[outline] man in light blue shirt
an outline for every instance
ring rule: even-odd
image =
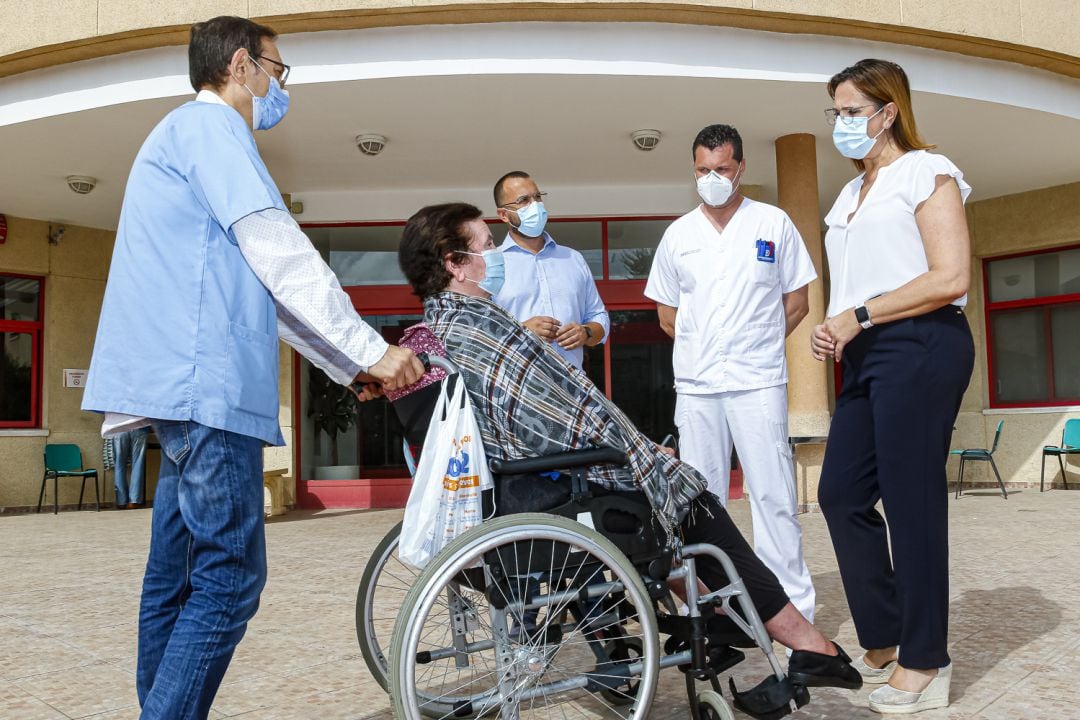
[[[425,371],[410,351],[391,346],[361,320],[334,275],[287,212],[279,192],[260,156],[251,131],[272,128],[288,110],[287,67],[281,60],[273,30],[240,17],[220,17],[192,26],[188,66],[196,98],[169,113],[152,131],[138,153],[128,179],[82,408],[104,414],[105,437],[151,424],[163,450],[140,608],[136,685],[143,720],[199,720],[206,718],[234,651],[257,608],[267,574],[263,513],[262,446],[284,444],[278,421],[278,339],[283,339],[339,383],[374,379],[390,389],[413,383]]]
[[[553,345],[556,351],[568,362],[581,370],[583,361],[583,348],[598,345],[606,339],[610,330],[610,321],[587,263],[578,250],[558,245],[545,230],[547,215],[542,193],[533,179],[525,172],[513,171],[500,178],[493,189],[499,218],[509,227],[508,235],[500,247],[504,254],[506,273],[505,283],[493,299],[526,327]]]

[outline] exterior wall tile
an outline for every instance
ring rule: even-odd
[[[1075,243],[1080,239],[1080,182],[985,200],[971,204],[974,215],[974,256],[983,257],[1017,251],[1021,244],[1024,249],[1035,249]]]
[[[987,355],[984,300],[982,289],[983,276],[981,263],[975,258],[972,263],[970,287],[968,294],[968,303],[965,309],[965,314],[971,330],[975,351],[975,363],[970,382],[961,404],[961,412],[970,411],[978,411],[987,406],[989,401],[986,377],[987,365]]]
[[[91,279],[104,281],[107,277],[110,260],[115,237],[115,233],[111,231],[72,226],[68,226],[63,237],[57,245],[44,245],[49,250],[49,271],[55,276]],[[46,237],[47,230],[43,229],[41,233],[42,238]],[[47,228],[47,224],[42,223],[43,227]]]
[[[1080,35],[1077,31],[1080,26],[1080,4],[1074,0],[1024,0],[1022,6],[1023,44],[1072,55],[1080,54]]]
[[[753,0],[753,10],[850,19],[870,22],[899,24],[901,20],[901,0]]]
[[[742,10],[749,10],[754,8],[754,0],[699,0],[691,4],[706,8],[724,8]],[[411,4],[416,6],[461,5],[475,4],[475,0],[412,0]],[[578,0],[549,0],[558,4],[574,5],[581,4]],[[646,0],[644,4],[667,4],[654,0]],[[629,20],[633,16],[633,10],[623,11]],[[606,2],[613,2],[617,0],[600,0],[599,4]]]
[[[249,16],[254,18],[281,15],[315,12],[329,12],[349,10],[363,10],[390,7],[407,7],[417,3],[409,2],[397,2],[393,0],[248,0]]]
[[[899,24],[902,20],[901,0],[826,0],[823,14],[836,17],[870,22],[891,23]]]
[[[131,2],[127,0],[97,0],[98,8],[98,34],[103,35],[151,27],[189,24],[221,15],[248,16],[248,0],[173,0],[169,2]]]
[[[1020,11],[1021,0],[952,0],[948,3],[937,0],[902,0],[902,24],[910,26],[960,34],[991,38],[1016,43],[1022,43]]]
[[[92,37],[97,33],[98,13],[98,0],[35,0],[35,2],[3,2],[3,19],[0,32],[0,56],[18,52],[42,46]]]
[[[92,434],[99,433],[101,416],[80,411],[83,389],[63,387],[63,368],[88,369],[104,291],[104,281],[55,275],[49,277],[46,297],[45,362],[43,366],[43,391],[46,404],[44,409],[46,426],[55,433]],[[82,445],[85,460],[89,454],[100,462],[101,442],[99,434],[89,445]]]
[[[221,14],[261,17],[299,15],[419,7],[474,5],[476,0],[181,0],[169,4],[144,0],[42,0],[20,5],[18,11],[6,12],[0,36],[0,58],[32,49],[130,31],[184,25]],[[1071,31],[1080,21],[1080,6],[1072,0],[960,0],[946,3],[935,0],[698,0],[691,4],[709,8],[785,13],[828,19],[842,18],[886,25],[893,24],[1020,44],[1076,56],[1080,55],[1080,36]],[[591,9],[600,4],[624,0],[597,0],[592,4],[574,0],[552,0],[557,4],[577,5],[573,16],[583,18],[596,17]],[[35,59],[21,58],[12,65],[13,73],[50,64],[50,53]],[[630,21],[641,15],[640,7],[665,4],[657,0],[645,0],[645,3],[623,9],[620,14]],[[75,50],[75,59],[97,55],[92,42]],[[518,5],[506,10],[506,16],[526,10],[511,0],[490,0],[494,4]],[[72,60],[70,51],[56,56],[52,63]],[[332,27],[335,22],[331,17],[317,27]],[[133,44],[144,48],[146,38]],[[175,42],[176,34],[171,34],[167,42]],[[394,19],[388,15],[385,22],[394,23]]]
[[[43,437],[0,437],[0,454],[4,459],[0,466],[0,509],[16,506],[36,505],[37,497],[43,472],[43,457],[44,447],[49,438]]]
[[[0,246],[0,271],[45,275],[48,271],[49,265],[48,245],[46,240],[48,231],[48,223],[10,216],[6,217],[8,228],[8,236],[6,242]]]

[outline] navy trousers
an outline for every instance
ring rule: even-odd
[[[950,662],[947,650],[949,581],[948,566],[948,521],[946,463],[953,425],[973,369],[974,349],[970,329],[960,307],[948,305],[931,313],[863,330],[843,351],[843,385],[831,425],[819,489],[819,502],[829,528],[849,606],[861,645],[868,650],[899,646],[901,666],[913,669],[941,668]],[[874,508],[880,499],[886,518]]]

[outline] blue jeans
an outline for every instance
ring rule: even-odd
[[[263,512],[262,441],[193,422],[154,421],[153,426],[162,446],[162,464],[153,507],[152,533],[140,608],[136,684],[143,720],[186,720],[206,717],[235,649],[257,609],[267,574]]]
[[[133,503],[142,504],[144,500],[145,455],[147,440],[150,431],[150,427],[142,427],[114,437],[115,457],[114,479],[116,494],[116,506],[120,506]],[[130,482],[127,476],[127,464],[130,459],[131,466]]]

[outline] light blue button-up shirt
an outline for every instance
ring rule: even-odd
[[[593,322],[603,326],[605,341],[610,331],[610,321],[587,263],[581,253],[571,248],[558,245],[549,234],[544,233],[545,244],[537,255],[517,244],[509,234],[500,247],[504,254],[506,273],[505,283],[493,300],[504,308],[521,323],[535,316],[550,316],[564,324]],[[553,346],[561,356],[576,367],[581,368],[583,361],[583,347],[567,351],[553,341]]]
[[[129,176],[82,407],[86,410],[166,420],[187,420],[261,439],[270,444],[284,444],[278,424],[278,343],[276,311],[272,297],[244,259],[230,230],[236,221],[268,207],[284,210],[282,198],[262,161],[249,128],[239,113],[227,105],[192,101],[170,112],[144,142]]]

